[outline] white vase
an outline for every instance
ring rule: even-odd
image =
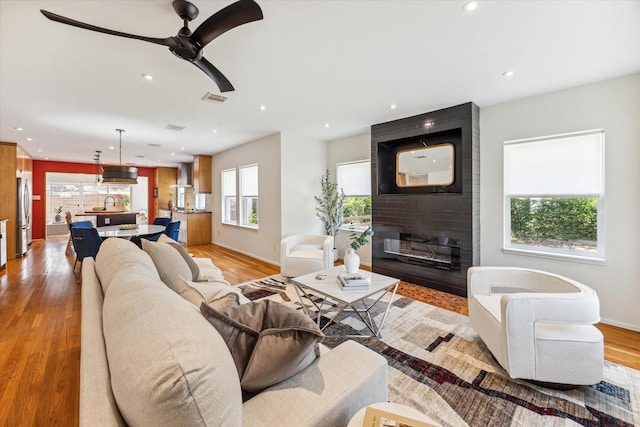
[[[358,272],[360,264],[360,258],[358,254],[356,254],[353,248],[348,248],[345,254],[344,260],[344,264],[346,269],[346,272],[350,274],[354,274]]]

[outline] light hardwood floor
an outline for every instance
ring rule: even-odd
[[[72,271],[74,255],[65,256],[66,238],[55,238],[45,241],[37,241],[32,244],[26,258],[9,261],[7,268],[0,271],[0,426],[78,426],[81,287]],[[191,246],[188,250],[198,256],[210,257],[224,272],[226,278],[234,284],[278,273],[278,267],[214,245]],[[605,337],[605,358],[640,370],[640,333],[604,325],[600,325]],[[447,309],[465,313],[466,305],[462,298],[402,283],[402,293]]]

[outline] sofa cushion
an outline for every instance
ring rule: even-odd
[[[237,305],[250,301],[242,294],[240,290],[224,283],[216,282],[195,282],[182,279],[181,296],[199,308],[203,302],[216,308],[223,308],[230,305]],[[221,307],[222,298],[228,297],[225,305]],[[219,302],[213,305],[214,300]]]
[[[158,281],[160,277],[154,263],[148,254],[138,248],[135,244],[128,240],[119,238],[107,238],[101,245],[96,258],[95,270],[102,287],[103,293],[106,293],[110,284],[115,276],[121,273],[128,274],[135,272]]]
[[[217,310],[205,304],[200,307],[203,314],[222,336],[230,350],[239,376],[242,389],[250,393],[256,393],[272,385],[282,381],[303,370],[319,356],[319,343],[324,336],[315,323],[306,315],[284,305],[270,300],[263,300],[238,306]]]
[[[219,333],[208,323],[194,306],[169,289],[159,280],[152,280],[135,272],[130,274],[117,274],[106,293],[103,311],[104,335],[113,392],[120,411],[128,425],[176,426],[241,425],[241,391],[233,360]]]
[[[162,281],[170,288],[179,294],[185,291],[181,278],[193,279],[192,271],[187,263],[177,250],[173,247],[166,243],[154,242],[142,238],[142,246],[144,251],[147,252],[153,261]]]

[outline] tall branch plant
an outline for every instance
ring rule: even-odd
[[[316,214],[323,224],[325,233],[333,237],[335,243],[335,236],[338,229],[343,223],[343,204],[345,195],[342,189],[338,189],[338,185],[330,180],[328,169],[321,180],[321,196],[313,196],[317,204]]]

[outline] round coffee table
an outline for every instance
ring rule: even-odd
[[[387,402],[382,402],[369,405],[368,406],[384,411],[415,419],[433,425],[438,425],[428,417],[414,408],[402,404]],[[363,427],[364,417],[367,406],[358,411],[351,419],[347,427]]]

